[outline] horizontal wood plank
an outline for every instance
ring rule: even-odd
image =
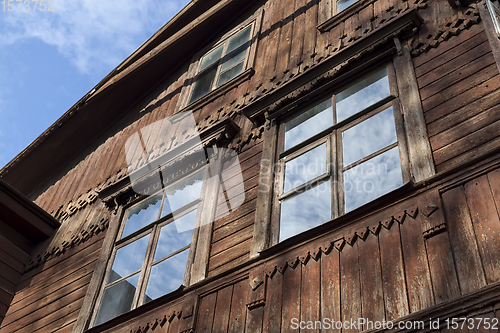
[[[429,136],[432,144],[433,136],[437,135],[455,126],[467,121],[469,119],[495,106],[500,104],[500,90],[496,90],[486,95],[447,115],[431,123],[427,126]]]
[[[442,164],[444,162],[452,158],[462,154],[468,151],[475,149],[481,145],[496,138],[500,135],[500,121],[496,121],[484,127],[479,130],[456,141],[444,147],[434,151],[434,157],[436,165]]]

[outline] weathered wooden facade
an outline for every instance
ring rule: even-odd
[[[0,171],[2,201],[0,205],[0,332],[143,332],[312,332],[381,330],[385,328],[345,324],[363,317],[364,321],[402,323],[401,330],[410,330],[409,325],[424,321],[426,330],[445,333],[455,328],[453,318],[475,318],[474,326],[464,325],[462,331],[496,332],[500,315],[500,48],[497,1],[437,0],[366,0],[350,1],[320,0],[193,1],[102,81],[24,151]],[[194,170],[204,171],[201,196],[183,207],[196,215],[197,226],[182,250],[188,263],[181,287],[151,300],[147,277],[158,263],[153,258],[162,225],[175,219],[170,212],[149,226],[139,226],[126,235],[125,226],[134,209],[146,201],[155,188],[173,188]],[[120,276],[138,277],[128,310],[100,319],[99,307],[107,301],[106,291],[118,285],[110,276],[119,251],[144,235],[151,237],[143,264]],[[379,194],[365,200],[347,193],[348,171],[392,151],[396,153],[398,181]],[[349,138],[349,130],[390,111],[394,140],[355,159],[348,154],[367,142]],[[340,119],[340,102],[352,95],[344,88],[374,82],[373,73],[381,73],[387,94]],[[291,161],[326,146],[328,168],[306,179],[288,192],[286,180],[298,174],[284,173]],[[326,103],[336,119],[321,128],[304,139],[290,149],[289,123],[303,124],[319,102]],[[287,217],[301,214],[286,204],[322,183],[330,190],[315,196],[314,216],[328,216],[305,227],[288,226]],[[160,161],[161,181],[142,178],[150,161]],[[196,128],[183,128],[180,121],[160,122],[189,110]],[[210,151],[199,161],[191,154],[194,140]],[[31,215],[23,215],[21,208],[12,207],[20,219],[5,210],[14,197]],[[56,219],[27,204],[10,185]],[[239,59],[230,50],[238,39]],[[238,164],[228,157],[227,151],[236,151]],[[385,188],[388,178],[372,180]],[[142,132],[140,143],[129,140]],[[282,230],[293,230],[285,238]]]

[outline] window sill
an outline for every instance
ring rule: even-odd
[[[228,81],[222,85],[212,91],[206,95],[191,103],[186,106],[181,112],[186,110],[190,110],[194,111],[200,108],[213,101],[235,87],[236,87],[251,77],[255,72],[253,68],[249,68],[234,78]]]
[[[327,20],[323,23],[317,26],[317,29],[322,33],[326,32],[332,29],[337,26],[340,22],[345,21],[347,18],[360,11],[369,5],[375,2],[377,0],[360,0],[338,13]]]

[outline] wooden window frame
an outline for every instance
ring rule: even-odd
[[[312,103],[298,107],[299,110],[285,115],[277,119],[278,124],[277,135],[277,152],[276,157],[277,169],[274,182],[274,198],[271,221],[273,230],[271,237],[270,246],[278,244],[279,240],[281,201],[298,193],[315,183],[322,182],[329,178],[331,194],[331,220],[345,214],[344,203],[343,172],[369,159],[379,155],[391,148],[398,147],[399,153],[403,185],[411,181],[410,167],[402,110],[399,100],[398,85],[394,66],[391,62],[385,65],[376,67],[358,74],[333,93],[320,96]],[[336,120],[336,111],[335,94],[358,79],[362,78],[386,66],[389,82],[390,96],[370,106],[288,149],[284,151],[284,144],[285,126],[288,121],[302,112],[324,100],[331,98],[333,116]],[[342,166],[342,132],[392,107],[393,111],[397,138],[397,142],[379,150],[345,167]],[[327,172],[284,193],[284,167],[286,162],[323,144],[327,144]]]
[[[258,37],[260,32],[263,14],[263,10],[259,9],[258,11],[237,26],[221,36],[193,56],[187,74],[188,80],[186,80],[187,84],[183,86],[176,112],[186,109],[195,110],[209,103],[233,88],[237,86],[252,76],[255,72],[254,67]],[[252,29],[248,43],[250,43],[246,55],[242,72],[218,87],[216,85],[222,62],[220,60],[224,55],[217,61],[219,62],[215,79],[210,92],[194,101],[190,102],[191,95],[197,78],[200,73],[199,69],[201,65],[201,61],[203,57],[223,44],[227,44],[230,38],[251,25]],[[214,66],[212,65],[206,68]]]
[[[197,209],[194,229],[189,247],[189,252],[183,282],[179,287],[184,286],[189,286],[191,278],[191,269],[193,265],[196,248],[196,243],[197,233],[194,232],[200,227],[202,217],[204,200],[207,189],[206,182],[209,178],[209,166],[204,166],[200,168],[192,171],[176,180],[167,186],[150,195],[141,197],[124,206],[121,210],[120,215],[120,221],[116,236],[114,238],[114,244],[107,263],[104,275],[104,279],[99,290],[97,299],[90,318],[90,327],[93,327],[99,310],[105,289],[110,286],[125,280],[125,276],[111,283],[106,283],[106,279],[111,271],[117,251],[127,245],[132,243],[149,234],[149,238],[144,260],[140,270],[138,271],[140,275],[137,286],[138,291],[136,291],[129,312],[144,304],[142,299],[145,294],[154,258],[154,252],[157,246],[160,232],[162,227],[175,221],[174,214],[180,214],[184,216]],[[147,225],[135,231],[128,235],[121,237],[123,233],[129,211],[162,192],[162,197],[158,215],[160,217],[166,197],[165,191],[192,176],[203,171],[203,181],[200,193],[200,197],[186,204],[175,211],[170,213],[151,222]],[[187,246],[173,252],[161,260],[165,260],[185,250]],[[137,274],[137,272],[128,274],[127,278]]]
[[[500,39],[500,21],[497,16],[500,16],[500,9],[498,4],[496,5],[490,0],[485,0],[486,4],[486,6],[490,15],[491,20],[493,24],[494,29],[498,38]]]

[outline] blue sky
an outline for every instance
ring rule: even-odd
[[[52,11],[41,11],[39,6],[26,12],[23,4],[18,10],[18,3],[11,1],[15,4],[14,11],[7,11],[0,2],[0,169],[4,166],[34,140],[91,89],[114,68],[144,42],[186,4],[188,0],[52,0]]]

